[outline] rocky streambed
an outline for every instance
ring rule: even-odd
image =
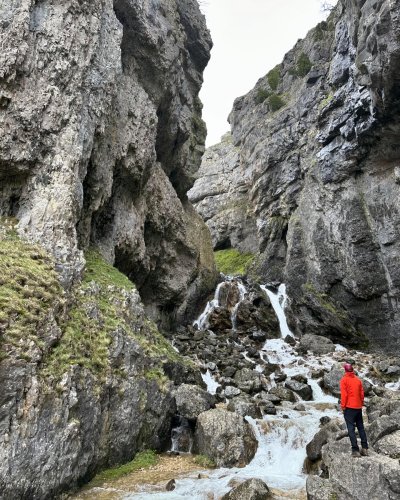
[[[305,335],[299,340],[293,337],[285,322],[284,306],[287,299],[284,286],[261,286],[233,278],[228,278],[219,284],[214,296],[192,327],[181,330],[171,339],[176,349],[191,356],[201,367],[206,388],[190,384],[180,384],[175,393],[177,415],[172,433],[171,448],[174,453],[183,453],[184,457],[169,457],[163,462],[170,473],[137,481],[137,473],[120,483],[103,485],[101,489],[90,489],[77,498],[150,499],[196,499],[307,498],[317,500],[329,498],[381,498],[394,499],[400,496],[400,395],[399,388],[400,360],[395,356],[382,358],[336,345],[326,338],[314,335]],[[366,417],[371,454],[358,461],[350,459],[350,447],[342,417],[338,410],[339,381],[343,372],[341,365],[345,360],[353,362],[363,380],[368,399]],[[179,469],[174,461],[190,462],[190,451],[208,456],[218,468],[205,470],[193,465]]]

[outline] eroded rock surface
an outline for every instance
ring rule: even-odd
[[[233,234],[231,245],[239,249],[249,241],[246,228],[257,226],[257,250],[260,255],[253,272],[265,282],[278,281],[287,283],[293,313],[289,324],[296,334],[310,333],[323,335],[345,345],[366,347],[368,341],[375,349],[398,350],[400,340],[399,273],[400,240],[399,235],[400,215],[398,201],[400,190],[399,158],[399,103],[400,33],[399,0],[340,0],[326,22],[320,23],[285,56],[281,64],[259,80],[253,90],[235,101],[230,117],[233,145],[229,147],[224,139],[220,146],[212,146],[202,166],[203,177],[197,180],[192,192],[199,211],[207,220],[217,247],[228,240],[221,234]],[[207,190],[206,181],[221,169],[224,161],[230,165],[232,173],[223,182],[224,186],[233,186],[241,176],[243,189],[237,191],[226,188],[219,190],[230,194],[230,205],[246,205],[246,218],[242,217],[242,230],[238,226],[240,218],[225,218],[228,229],[217,222],[227,208],[222,204],[205,213],[202,200],[219,198],[211,181]],[[251,215],[253,226],[247,222]]]

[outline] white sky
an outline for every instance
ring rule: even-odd
[[[206,122],[208,131],[207,146],[217,143],[222,135],[230,129],[227,119],[235,98],[247,93],[256,84],[257,80],[282,61],[284,54],[290,50],[299,38],[304,38],[307,32],[319,22],[327,17],[327,13],[322,11],[323,0],[198,0],[205,15],[214,43],[209,64],[204,73],[204,83],[200,96],[204,105],[203,118]],[[334,4],[337,0],[330,0],[329,4]]]

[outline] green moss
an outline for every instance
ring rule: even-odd
[[[267,80],[270,86],[273,91],[276,91],[279,83],[280,77],[280,65],[275,66],[272,70],[271,69],[267,75]]]
[[[217,270],[222,273],[228,275],[242,275],[246,274],[248,268],[251,264],[254,258],[254,255],[249,253],[241,253],[235,249],[229,249],[227,250],[222,250],[214,252]]]
[[[303,52],[302,52],[299,57],[297,61],[296,68],[297,75],[300,77],[303,77],[307,75],[311,69],[312,68],[312,64],[308,56]]]
[[[97,486],[108,481],[112,481],[131,473],[157,465],[159,459],[156,453],[151,450],[148,450],[137,453],[134,459],[128,463],[105,470],[96,475],[89,485],[89,487]]]
[[[258,88],[254,100],[256,104],[260,104],[264,102],[271,94],[271,92],[263,88]]]
[[[326,21],[322,21],[315,27],[313,37],[315,42],[316,41],[321,41],[325,38],[326,34],[326,33],[329,29],[328,24]]]
[[[196,455],[194,458],[194,462],[200,466],[206,468],[215,468],[216,466],[214,460],[213,460],[207,456],[203,455]]]
[[[21,358],[29,360],[24,352],[28,342],[32,341],[39,347],[43,347],[43,342],[38,334],[45,325],[48,314],[59,300],[63,294],[52,260],[43,249],[38,246],[22,241],[17,235],[14,229],[15,222],[2,217],[0,224],[0,332],[5,332],[0,338],[0,358],[6,359],[10,350],[19,353]]]
[[[268,101],[269,106],[272,112],[274,112],[278,110],[284,106],[285,104],[284,100],[278,95],[277,94],[273,94],[269,96]]]
[[[319,107],[320,110],[324,108],[333,100],[334,96],[332,93],[330,93],[320,102]]]

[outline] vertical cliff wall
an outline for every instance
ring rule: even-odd
[[[259,80],[251,92],[235,101],[230,118],[234,146],[240,160],[238,164],[249,179],[247,193],[247,210],[252,212],[258,240],[258,262],[254,270],[255,275],[265,281],[286,281],[292,302],[292,327],[299,334],[306,331],[327,335],[338,342],[391,350],[399,346],[400,317],[399,294],[400,279],[399,146],[400,3],[396,0],[340,0],[327,20],[316,27],[287,54],[281,64]],[[212,218],[208,222],[215,242],[217,237]],[[232,226],[225,231],[237,233],[239,228]],[[243,191],[237,199],[242,201]]]
[[[166,449],[172,416],[175,412],[174,384],[199,381],[199,373],[168,344],[148,315],[167,328],[192,315],[197,299],[213,287],[216,277],[209,231],[186,197],[203,154],[205,133],[198,94],[212,43],[196,0],[39,0],[15,0],[0,3],[0,434],[0,498],[54,499],[61,493],[92,477],[99,469],[127,461],[143,448]]]
[[[209,288],[214,278],[213,263],[207,230],[186,199],[186,192],[191,185],[204,150],[205,128],[201,118],[201,104],[198,98],[204,68],[208,61],[211,41],[196,0],[147,1],[121,0],[70,1],[66,2],[19,0],[0,6],[2,40],[0,86],[0,214],[19,218],[18,231],[21,236],[43,244],[54,255],[64,283],[67,287],[80,277],[84,262],[82,251],[91,245],[99,248],[107,260],[113,263],[135,282],[147,307],[156,318],[184,317],[194,295]]]

